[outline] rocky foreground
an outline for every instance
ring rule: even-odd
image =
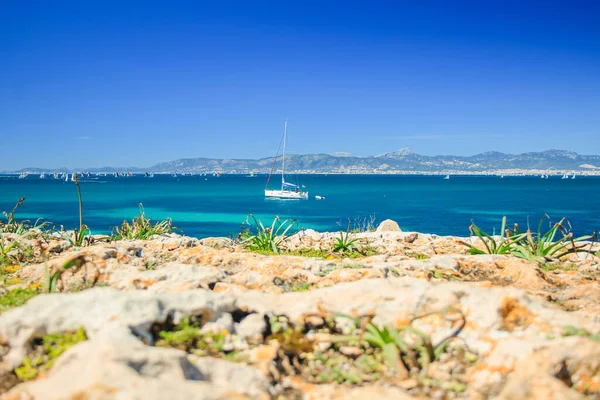
[[[77,248],[62,240],[29,241],[40,262],[5,269],[3,295],[41,291],[54,281],[53,293],[35,295],[24,304],[0,313],[0,399],[414,399],[600,399],[600,258],[592,252],[571,255],[543,264],[509,256],[467,254],[470,246],[481,246],[475,238],[442,237],[412,232],[367,232],[354,235],[374,255],[349,258],[328,252],[338,234],[303,231],[284,241],[283,250],[322,255],[317,257],[254,254],[228,238],[197,239],[172,234],[143,241],[122,241]],[[18,239],[6,233],[7,242]]]

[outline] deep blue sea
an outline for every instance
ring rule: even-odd
[[[503,214],[507,216],[510,224],[516,222],[525,228],[529,219],[535,228],[545,212],[555,220],[566,217],[570,220],[575,234],[584,235],[600,229],[600,177],[578,177],[574,180],[555,177],[544,179],[535,177],[452,176],[448,181],[438,176],[342,175],[300,175],[295,178],[309,189],[310,201],[264,199],[265,176],[250,177],[237,175],[207,176],[157,176],[153,178],[137,176],[125,178],[95,177],[81,183],[85,223],[96,233],[108,233],[116,225],[139,214],[138,204],[143,203],[147,216],[155,220],[171,217],[175,225],[189,236],[235,236],[250,212],[268,224],[275,216],[297,218],[300,227],[326,231],[336,231],[347,226],[347,222],[374,216],[378,222],[388,218],[398,221],[402,230],[468,236],[471,220],[490,232],[499,230]],[[35,220],[39,217],[70,230],[78,225],[78,201],[75,183],[33,176],[21,180],[14,176],[0,175],[0,211],[9,211],[22,195],[27,198],[16,215],[17,219]],[[325,200],[314,200],[315,195],[325,196]]]

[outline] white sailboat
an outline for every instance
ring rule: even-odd
[[[450,175],[446,175],[443,179],[445,180],[449,180],[450,179]]]
[[[283,142],[282,164],[281,171],[281,176],[282,182],[280,190],[272,190],[268,189],[268,185],[272,174],[272,170],[268,178],[267,183],[265,190],[265,197],[269,198],[290,199],[301,199],[308,200],[308,192],[299,191],[300,189],[297,185],[289,183],[285,181],[285,159],[287,135],[287,119],[284,126]]]

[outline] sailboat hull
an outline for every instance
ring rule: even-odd
[[[308,200],[308,192],[298,192],[283,190],[265,190],[265,197],[270,198],[288,199],[303,200]]]

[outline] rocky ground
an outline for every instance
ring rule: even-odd
[[[482,245],[474,238],[441,237],[425,233],[386,231],[353,234],[365,254],[342,255],[330,251],[339,233],[300,232],[282,243],[282,256],[252,253],[226,237],[198,239],[171,234],[144,241],[101,242],[79,249],[58,238],[26,238],[4,233],[4,242],[19,241],[30,262],[3,267],[0,312],[0,399],[337,399],[600,399],[600,258],[595,255],[599,248],[545,263],[531,262],[513,256],[469,255],[468,248]]]

